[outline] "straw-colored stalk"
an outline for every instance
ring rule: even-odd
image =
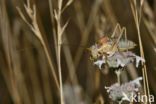
[[[61,104],[65,104],[64,99],[63,88],[62,75],[61,60],[61,52],[62,40],[62,36],[68,24],[68,20],[62,27],[62,22],[61,20],[62,14],[65,9],[66,8],[71,4],[73,0],[69,0],[64,7],[62,7],[63,1],[64,0],[58,0],[58,8],[57,12],[55,9],[54,12],[54,16],[56,20],[57,28],[56,32],[57,34],[57,52],[56,50],[57,54],[57,62],[59,74],[60,88],[60,94],[61,100]]]
[[[138,35],[139,42],[140,52],[141,57],[145,58],[144,53],[142,42],[140,30],[141,15],[141,12],[144,0],[140,0],[140,6],[139,11],[138,13],[137,5],[136,1],[130,1],[130,3],[132,11],[136,26]],[[146,64],[143,64],[142,62],[143,68],[142,69],[143,75],[144,81],[143,79],[144,87],[144,92],[146,96],[147,94],[149,98],[150,95],[149,88],[148,78],[147,73],[147,69]],[[150,104],[152,103],[150,102],[149,102]]]
[[[31,20],[32,20],[32,24],[29,23],[23,14],[20,8],[17,8],[18,11],[22,19],[24,20],[34,33],[34,35],[38,38],[42,45],[44,49],[46,57],[48,61],[52,74],[56,83],[57,88],[59,89],[59,85],[55,70],[54,71],[54,66],[52,61],[50,57],[50,54],[43,38],[38,25],[37,21],[36,12],[36,8],[34,4],[33,6],[33,10],[30,5],[30,0],[27,0],[27,5],[24,5],[26,12]]]

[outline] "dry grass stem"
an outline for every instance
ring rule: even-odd
[[[59,87],[58,80],[56,75],[57,75],[54,69],[54,66],[52,61],[50,57],[50,55],[48,51],[48,49],[44,41],[41,33],[38,26],[36,15],[36,9],[35,5],[33,5],[33,9],[32,10],[30,6],[30,2],[31,1],[27,0],[27,5],[24,5],[26,12],[31,20],[32,20],[32,25],[28,22],[20,9],[21,8],[17,8],[18,11],[23,20],[25,21],[34,33],[35,35],[40,41],[44,49],[46,56],[52,72],[52,74],[56,83],[57,88],[59,89]]]
[[[132,11],[136,26],[137,29],[139,42],[140,52],[141,57],[143,57],[145,59],[143,47],[142,42],[140,30],[140,26],[141,16],[141,11],[143,3],[143,0],[141,0],[139,10],[139,11],[138,13],[137,4],[135,0],[134,1],[130,1],[130,3]],[[147,73],[147,69],[146,64],[143,64],[142,62],[143,67],[142,70],[144,81],[143,79],[144,87],[144,91],[145,95],[148,95],[148,98],[150,96],[149,85]],[[150,104],[152,103],[150,102],[149,102]]]

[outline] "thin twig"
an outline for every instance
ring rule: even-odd
[[[55,72],[53,63],[50,57],[50,52],[49,54],[48,49],[45,43],[41,33],[39,27],[37,23],[36,13],[36,9],[35,5],[33,5],[33,9],[31,9],[29,5],[30,5],[29,2],[31,1],[28,0],[27,3],[29,4],[25,5],[25,8],[28,15],[32,21],[32,26],[25,18],[25,17],[20,9],[18,7],[17,9],[19,13],[22,18],[28,25],[34,33],[34,34],[40,41],[44,49],[46,56],[47,59],[50,66],[51,71],[54,78],[54,80],[56,83],[57,88],[59,89],[58,78],[57,80],[56,72]]]
[[[132,11],[136,26],[138,35],[140,49],[140,53],[141,57],[145,58],[143,49],[141,36],[140,29],[141,14],[141,10],[140,10],[138,14],[136,1],[130,1],[130,3]],[[143,68],[142,69],[143,75],[144,81],[143,79],[144,87],[144,92],[146,96],[148,93],[148,98],[150,96],[149,87],[148,79],[147,72],[147,68],[145,63],[144,65],[142,61]],[[143,4],[143,0],[142,0],[140,4],[140,9],[141,9],[143,8],[141,8]],[[150,104],[152,103],[150,102],[149,102]]]
[[[57,28],[56,32],[57,34],[57,62],[59,74],[60,89],[61,104],[62,104],[66,103],[64,101],[63,86],[62,75],[61,60],[61,52],[62,40],[62,36],[68,24],[68,20],[62,27],[62,20],[61,22],[63,9],[62,6],[63,4],[63,0],[58,0],[58,10],[56,10],[54,11],[54,15],[56,20]],[[70,3],[71,5],[71,1],[70,1],[64,6],[69,6]]]

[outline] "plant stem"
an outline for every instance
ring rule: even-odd
[[[44,42],[44,41],[41,40],[41,43],[43,46],[45,53],[47,59],[51,70],[55,81],[56,82],[56,86],[59,90],[59,83],[57,79],[56,73],[54,69],[54,66],[52,65],[52,61],[51,61],[49,53],[47,48]]]
[[[117,81],[119,84],[120,86],[121,84],[121,78],[120,80],[121,76],[121,71],[120,70],[122,69],[117,70],[119,71],[115,71],[115,72],[117,76]]]
[[[57,49],[58,47],[57,51],[58,49],[57,53],[58,51],[57,57],[58,55],[57,60],[58,64],[57,62],[59,74],[60,86],[60,96],[61,98],[60,97],[61,103],[62,104],[66,104],[64,103],[64,99],[63,94],[64,96],[63,91],[62,77],[62,73],[61,70],[62,72],[61,65],[61,51],[62,37],[62,32],[61,34],[62,29],[61,24],[61,20],[62,6],[63,1],[62,0],[58,0],[58,5],[57,20],[57,28],[58,40],[58,44]]]
[[[143,48],[142,43],[140,30],[140,26],[141,14],[142,5],[140,6],[140,10],[138,14],[137,7],[135,6],[137,6],[135,1],[130,1],[130,3],[132,11],[136,26],[138,35],[139,42],[140,52],[141,57],[145,59]],[[143,67],[142,70],[144,81],[143,79],[144,88],[144,92],[146,96],[147,94],[148,98],[150,96],[149,87],[148,79],[147,74],[147,69],[146,64],[143,64],[143,62],[141,63]],[[149,102],[150,104],[152,103],[150,102]]]

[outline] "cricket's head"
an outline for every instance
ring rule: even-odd
[[[94,60],[98,58],[99,57],[98,48],[97,44],[94,45],[89,48],[87,48],[87,50],[90,54],[90,60]]]

